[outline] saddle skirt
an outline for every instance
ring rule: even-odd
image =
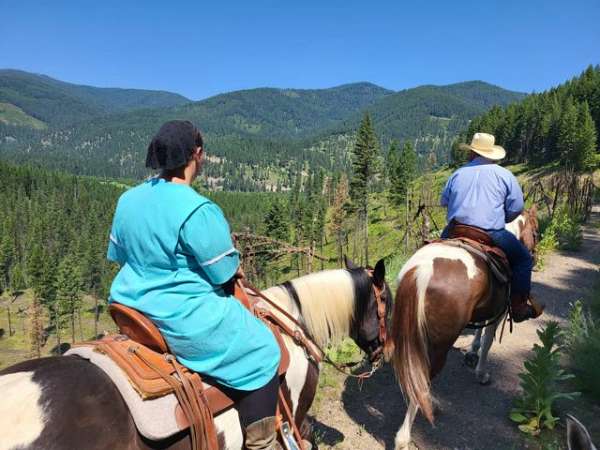
[[[450,239],[442,240],[446,244],[460,246],[483,259],[487,264],[491,272],[498,282],[502,284],[506,284],[510,281],[512,274],[511,268],[505,253],[499,247],[495,246],[489,234],[479,228],[463,224],[457,223],[450,228]]]
[[[125,402],[141,435],[151,440],[162,440],[190,427],[190,417],[195,422],[201,418],[189,413],[189,408],[206,409],[207,413],[203,419],[211,422],[208,426],[213,426],[211,418],[226,411],[235,404],[219,387],[206,382],[196,373],[178,363],[173,355],[169,353],[165,342],[156,326],[140,313],[123,305],[112,303],[109,308],[111,315],[123,334],[106,336],[99,340],[75,344],[65,355],[81,357],[88,360],[102,370],[112,381],[119,391]],[[281,360],[278,373],[284,375],[289,367],[289,352],[282,337],[280,329],[274,324],[265,322],[271,329],[280,347],[281,353]],[[245,305],[259,311],[258,301],[243,292]],[[182,394],[192,397],[191,401],[181,402]],[[182,385],[187,392],[183,393],[179,389]],[[241,292],[236,292],[236,296],[242,297]]]
[[[111,357],[96,350],[94,345],[81,344],[66,351],[65,356],[80,357],[87,360],[103,371],[110,379],[119,392],[130,412],[139,433],[146,438],[153,441],[159,441],[170,437],[183,430],[187,429],[189,425],[182,414],[178,399],[173,392],[152,398],[143,398],[135,388],[127,375]],[[202,383],[206,393],[214,388],[207,383]]]

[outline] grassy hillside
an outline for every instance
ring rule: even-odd
[[[31,330],[31,313],[32,294],[31,290],[21,291],[18,296],[10,295],[0,296],[0,369],[32,357],[30,338]],[[75,342],[94,339],[95,298],[91,296],[84,296],[81,311],[81,321],[78,316],[75,321]],[[41,350],[42,356],[58,355],[58,347],[55,327],[50,325],[50,319],[45,313],[43,320],[46,325],[43,332],[43,344]],[[106,309],[106,304],[101,302],[98,326],[99,333],[112,333],[118,331]],[[61,325],[60,339],[62,352],[66,351],[72,342],[71,337],[72,332],[70,320],[65,319]],[[9,333],[9,314],[11,327],[12,333]]]
[[[0,121],[6,125],[7,125],[31,128],[37,130],[42,130],[47,128],[47,125],[43,122],[27,114],[20,108],[12,104],[0,102]]]
[[[29,115],[55,127],[61,127],[77,122],[85,121],[97,116],[143,108],[162,107],[173,106],[189,102],[185,97],[168,92],[132,89],[102,88],[72,84],[53,79],[49,77],[11,69],[2,69],[0,73],[0,102],[9,103],[19,108]]]

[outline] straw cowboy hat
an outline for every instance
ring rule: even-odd
[[[495,144],[495,138],[493,135],[485,133],[475,133],[470,144],[460,144],[460,148],[464,150],[470,150],[486,158],[493,160],[498,160],[502,159],[506,156],[506,152],[504,148]]]

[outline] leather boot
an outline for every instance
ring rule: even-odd
[[[539,317],[543,313],[545,306],[544,304],[539,304],[527,294],[518,294],[516,293],[511,295],[511,300],[512,320],[516,323],[523,322],[523,321]]]
[[[266,417],[249,425],[246,429],[245,449],[250,450],[283,450],[277,441],[276,424],[276,417]]]

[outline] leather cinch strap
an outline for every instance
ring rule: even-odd
[[[218,443],[211,410],[203,393],[203,385],[198,374],[194,374],[190,377],[185,376],[182,367],[171,354],[165,354],[166,360],[172,364],[175,373],[171,374],[164,371],[147,358],[145,358],[142,352],[138,352],[136,346],[132,346],[130,349],[151,368],[173,387],[177,399],[190,425],[190,431],[192,450],[218,450]]]

